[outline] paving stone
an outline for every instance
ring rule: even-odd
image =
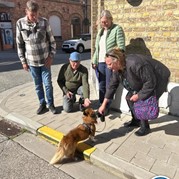
[[[179,155],[179,140],[175,140],[175,137],[173,141],[172,139],[170,140],[174,142],[166,143],[165,148],[165,149],[170,151]],[[178,136],[177,135],[177,137],[178,137]]]
[[[48,126],[49,127],[53,129],[55,129],[59,128],[64,124],[62,123],[57,119],[55,119],[55,120],[51,122]]]
[[[108,139],[107,141],[104,137],[101,141],[100,137],[99,139],[98,136],[96,136],[97,141],[94,143],[94,146],[102,151],[104,151],[108,148],[110,148],[108,147],[112,144],[111,143]]]
[[[125,161],[118,158],[113,155],[112,156],[97,149],[97,150],[94,151],[94,153],[92,153],[90,158],[92,162],[93,163],[97,165],[102,167],[103,168],[108,171],[111,171],[116,174],[119,178],[124,179],[150,179],[155,176],[154,175],[154,174],[147,171],[134,165],[130,164],[130,163]]]
[[[130,143],[127,145],[125,145],[131,148],[133,148],[133,150],[140,152],[142,152],[144,154],[148,154],[149,150],[150,152],[151,147],[152,146],[144,141],[138,140],[137,139],[134,143]]]
[[[155,148],[151,148],[150,153],[149,151],[148,156],[156,159],[162,161],[167,162],[171,154],[171,151],[164,149],[162,149],[154,147]]]
[[[173,179],[176,172],[177,168],[166,163],[160,161],[156,161],[152,167],[150,171],[153,173],[158,174],[156,175],[161,175],[169,177],[169,178]]]
[[[122,146],[124,145],[120,146],[120,147],[116,152],[115,151],[113,155],[126,161],[129,162],[133,159],[137,152],[138,151],[136,151],[131,148],[127,146]]]
[[[44,115],[34,115],[33,117],[27,116],[32,120],[38,122],[44,118]]]
[[[53,122],[55,120],[50,120],[50,122],[48,117],[46,117],[42,118],[39,122],[40,123],[43,125],[47,125]]]
[[[179,168],[178,168],[176,173],[173,179],[179,179]]]
[[[169,159],[168,163],[173,166],[175,166],[179,168],[179,155],[172,153]]]
[[[157,134],[157,137],[154,133],[154,135],[152,134],[148,142],[148,143],[152,144],[157,147],[161,148],[165,148],[164,147],[166,143],[166,141],[164,137],[162,136],[158,136]]]
[[[69,127],[69,125],[63,125],[59,127],[58,126],[57,130],[63,132],[61,133],[67,134],[72,128]]]
[[[126,133],[127,134],[121,133],[116,133],[116,135],[114,135],[114,137],[110,140],[115,143],[116,143],[120,146],[123,144],[125,144],[125,142],[128,138],[130,134]]]
[[[119,147],[120,145],[117,143],[113,143],[115,142],[111,143],[107,149],[106,148],[105,152],[112,155]]]
[[[144,153],[138,152],[132,160],[131,163],[144,169],[148,171],[150,171],[150,170],[153,165],[155,161],[155,159],[148,156]]]

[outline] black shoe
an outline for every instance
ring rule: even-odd
[[[42,114],[45,110],[46,109],[46,105],[45,104],[41,104],[38,109],[36,113],[38,114]]]
[[[124,126],[127,127],[140,127],[140,121],[135,119],[132,119],[131,121],[124,123]]]
[[[134,133],[136,134],[134,135],[139,136],[144,136],[150,133],[150,128],[144,128],[142,127]]]
[[[57,112],[55,107],[53,106],[55,105],[51,105],[48,107],[50,111],[54,114],[58,113]]]
[[[135,135],[139,136],[143,136],[148,134],[149,132],[150,134],[150,128],[148,120],[144,121],[141,121],[141,126],[139,130],[135,132]]]
[[[84,101],[83,97],[82,99],[81,97],[79,100],[79,109],[80,111],[84,111],[85,109],[84,105],[83,107]]]
[[[86,108],[82,105],[84,104],[79,104],[79,110],[83,112],[85,109]]]

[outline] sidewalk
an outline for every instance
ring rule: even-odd
[[[84,158],[89,160],[94,164],[99,166],[115,174],[121,178],[127,179],[131,178],[142,179],[150,179],[157,175],[161,175],[169,177],[171,179],[179,179],[179,120],[177,117],[161,114],[159,118],[154,121],[150,121],[151,131],[152,131],[149,135],[142,137],[138,137],[133,133],[137,130],[135,128],[134,130],[123,127],[124,122],[129,121],[132,117],[128,114],[122,114],[112,111],[110,113],[106,118],[106,122],[102,122],[98,120],[96,136],[97,141],[94,144],[89,141],[80,143],[78,149],[83,152]],[[33,83],[28,83],[11,89],[0,94],[0,115],[7,119],[14,121],[36,134],[45,136],[52,141],[56,143],[62,136],[82,122],[82,112],[78,111],[78,104],[75,105],[76,112],[66,113],[62,111],[62,93],[56,82],[56,76],[53,80],[55,105],[59,113],[54,116],[51,112],[47,112],[41,115],[36,115],[36,111],[39,106]],[[91,95],[92,105],[95,109],[97,97],[93,86],[91,84]]]

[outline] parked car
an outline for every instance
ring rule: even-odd
[[[76,38],[64,41],[62,45],[62,50],[66,52],[77,51],[80,53],[84,52],[84,50],[90,50],[91,48],[91,34],[82,34],[77,37]]]

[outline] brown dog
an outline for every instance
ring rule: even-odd
[[[59,142],[57,151],[53,158],[51,159],[50,164],[55,164],[61,162],[64,156],[68,157],[69,158],[74,158],[75,152],[77,145],[78,142],[86,139],[89,138],[94,141],[94,137],[96,129],[95,124],[96,122],[97,124],[97,117],[95,111],[91,108],[87,108],[83,113],[83,124],[78,125],[77,127],[73,129],[62,138],[61,142]]]

